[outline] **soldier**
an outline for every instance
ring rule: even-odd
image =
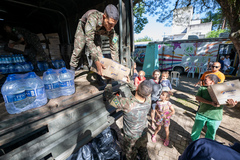
[[[117,23],[119,18],[119,14],[117,9],[114,5],[110,4],[108,5],[107,5],[103,13],[96,10],[90,10],[85,13],[80,20],[77,27],[76,34],[75,32],[74,49],[71,57],[70,66],[71,70],[75,71],[79,65],[79,61],[81,57],[81,54],[84,49],[85,45],[87,46],[90,52],[90,55],[97,68],[98,72],[99,75],[102,75],[102,69],[106,67],[104,65],[100,63],[99,58],[102,58],[103,56],[101,49],[101,39],[100,35],[104,35],[108,37],[109,39],[110,46],[111,52],[111,57],[114,61],[118,62],[119,61],[118,52],[117,54],[118,49],[118,45],[117,44],[118,38],[114,30],[114,27]],[[98,76],[98,79],[101,80],[100,76]]]
[[[15,47],[13,46],[18,44],[25,43],[26,45],[25,49],[26,48],[24,52],[27,54],[29,61],[33,64],[35,72],[40,70],[37,65],[37,61],[36,58],[37,54],[42,55],[42,58],[46,61],[47,61],[50,68],[55,68],[52,64],[51,60],[44,51],[40,42],[40,41],[39,37],[35,34],[25,29],[16,27],[11,27],[10,25],[6,24],[4,26],[4,30],[9,34],[11,34],[17,37],[19,41],[8,44],[9,49]]]
[[[151,105],[151,99],[150,95],[152,91],[152,84],[147,80],[146,80],[139,84],[138,88],[136,91],[135,96],[131,94],[130,97],[123,97],[117,96],[112,94],[111,87],[110,83],[106,86],[105,91],[106,100],[114,107],[118,108],[124,112],[123,119],[123,130],[124,134],[123,151],[125,152],[126,158],[127,159],[136,160],[137,156],[138,153],[142,160],[150,159],[149,158],[147,148],[147,144],[148,140],[147,135],[147,115],[150,109]],[[132,83],[130,83],[129,84],[130,80],[128,76],[128,85],[132,91],[136,88]]]

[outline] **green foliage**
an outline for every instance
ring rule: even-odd
[[[207,32],[206,38],[215,38],[219,37],[220,32],[221,33],[228,32],[230,31],[228,30],[218,29],[220,30],[214,30],[208,33]]]
[[[158,16],[157,22],[163,23],[167,26],[171,26],[172,25],[173,11],[176,9],[189,6],[193,6],[195,14],[196,13],[206,12],[212,9],[219,8],[219,4],[214,0],[170,0],[172,1],[166,0],[133,0],[134,18],[135,18],[134,29],[135,33],[140,33],[148,22],[146,17],[143,16],[143,14],[147,14],[151,16]]]
[[[134,41],[136,42],[140,42],[153,41],[153,39],[147,36],[143,37],[145,38],[140,38]]]
[[[221,8],[217,8],[219,9],[216,9],[215,13],[212,11],[210,11],[205,14],[206,16],[206,18],[202,19],[202,23],[211,22],[212,20],[212,28],[213,30],[217,30],[221,29],[224,21],[224,18],[223,13]]]
[[[133,9],[133,13],[135,18],[134,25],[134,29],[135,33],[139,33],[143,30],[145,26],[148,22],[147,18],[142,15],[145,13],[144,3],[143,2],[139,2],[139,3],[135,5]]]

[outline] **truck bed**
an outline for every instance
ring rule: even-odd
[[[3,99],[1,99],[0,108],[0,159],[3,160],[9,159],[13,160],[26,159],[47,159],[51,158],[58,159],[65,159],[78,149],[100,133],[114,122],[114,117],[110,116],[110,114],[115,114],[115,108],[109,106],[104,103],[102,95],[103,91],[99,91],[94,78],[94,74],[90,74],[89,72],[76,72],[75,82],[76,92],[72,95],[68,96],[64,96],[54,99],[49,100],[46,105],[17,114],[11,115],[7,113]],[[114,87],[116,91],[119,85]]]

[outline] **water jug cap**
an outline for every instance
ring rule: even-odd
[[[61,73],[67,73],[67,71],[66,67],[64,67],[61,69]]]
[[[14,74],[10,74],[9,76],[8,74],[7,81],[12,81],[17,80],[16,77],[16,75]]]
[[[35,72],[29,72],[29,76],[28,74],[27,78],[35,78],[36,76]]]

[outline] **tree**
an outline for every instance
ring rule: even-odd
[[[180,8],[184,7],[193,6],[194,10],[194,12],[199,13],[204,12],[213,11],[219,8],[221,8],[223,16],[226,17],[226,21],[227,21],[230,29],[230,33],[229,37],[230,39],[233,43],[238,53],[238,54],[240,58],[240,1],[238,0],[171,0],[174,2],[171,6],[171,1],[167,0],[133,0],[133,5],[136,6],[140,4],[149,15],[157,15],[158,17],[157,22],[163,23],[164,22],[170,25],[172,21],[173,15],[173,11]],[[238,73],[240,74],[240,70]]]
[[[218,29],[220,30],[214,30],[208,33],[207,34],[206,38],[215,38],[219,37],[220,32],[221,33],[228,32],[228,30]]]
[[[153,41],[153,39],[147,36],[143,37],[145,38],[140,38],[134,41],[137,42],[142,42]]]
[[[221,8],[219,8],[218,7],[217,12],[208,11],[205,15],[206,15],[206,18],[202,19],[202,23],[211,22],[212,20],[212,29],[214,30],[218,30],[222,28],[225,21],[225,17],[223,15]]]

